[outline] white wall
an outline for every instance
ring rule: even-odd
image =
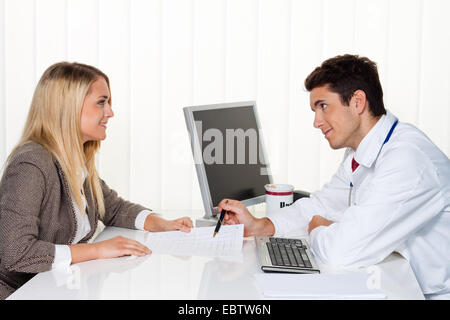
[[[345,53],[355,53],[367,56],[378,63],[387,108],[402,120],[417,125],[449,156],[450,152],[450,35],[450,2],[446,0],[226,0],[0,0],[0,161],[1,165],[19,137],[25,120],[35,85],[43,71],[50,65],[61,60],[76,61],[97,66],[110,76],[115,117],[110,121],[107,140],[103,143],[98,162],[101,176],[124,197],[156,209],[202,209],[202,204],[182,111],[183,106],[256,99],[275,182],[293,184],[299,188],[313,191],[328,181],[340,162],[343,151],[332,151],[320,132],[312,127],[313,115],[309,108],[309,94],[302,89],[305,77],[326,58]]]

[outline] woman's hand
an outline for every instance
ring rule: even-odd
[[[151,250],[147,247],[139,242],[131,239],[120,236],[117,236],[111,239],[99,242],[92,244],[96,247],[97,255],[97,259],[102,259],[118,257],[130,255],[140,256],[144,256],[151,253]]]
[[[183,232],[190,232],[190,230],[193,226],[192,220],[188,217],[184,217],[173,220],[167,220],[154,214],[147,215],[144,225],[144,229],[148,231],[157,232],[179,230]]]
[[[76,263],[96,259],[103,259],[112,258],[130,255],[140,256],[144,256],[151,253],[150,249],[137,241],[120,236],[118,236],[111,239],[90,244],[85,243],[69,245],[72,259],[71,263]]]

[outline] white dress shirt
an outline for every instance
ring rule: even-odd
[[[83,207],[81,212],[74,199],[72,195],[72,201],[75,212],[77,227],[76,233],[74,239],[71,244],[76,244],[86,236],[91,230],[90,222],[86,213],[86,198],[82,194],[82,199]],[[66,268],[70,266],[72,260],[71,253],[70,249],[68,245],[55,245],[55,256],[54,261],[52,265],[52,269],[61,268]],[[148,215],[153,212],[149,210],[142,210],[138,215],[135,221],[135,225],[136,229],[140,230],[144,230],[144,226],[145,220]],[[83,170],[82,175],[82,186],[85,180],[86,174]]]
[[[329,226],[321,226],[314,229],[310,235],[311,248],[316,258],[322,263],[345,266],[366,266],[379,263],[395,250],[409,261],[423,292],[427,298],[450,298],[450,162],[447,156],[436,147],[425,134],[411,124],[398,122],[388,142],[383,144],[397,118],[387,111],[363,139],[355,152],[349,147],[337,172],[328,183],[320,190],[311,194],[310,198],[304,198],[268,217],[274,224],[277,237],[296,230],[306,233],[311,218],[315,215],[320,215],[335,222]],[[353,156],[360,166],[352,173],[351,162]]]

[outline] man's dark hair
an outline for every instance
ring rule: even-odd
[[[315,88],[327,85],[329,90],[339,94],[344,105],[349,105],[350,100],[356,90],[361,90],[365,92],[369,105],[369,109],[374,117],[376,117],[386,113],[383,101],[383,93],[378,74],[376,63],[365,57],[360,57],[357,55],[351,55],[347,54],[328,59],[323,62],[321,66],[317,67],[305,80],[305,86],[308,91],[312,91]]]

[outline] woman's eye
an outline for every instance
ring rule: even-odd
[[[103,106],[104,105],[106,100],[102,100],[98,102],[98,104]]]

